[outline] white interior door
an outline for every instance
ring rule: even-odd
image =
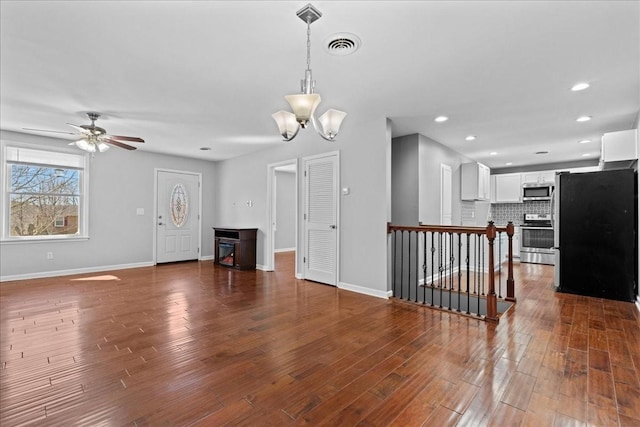
[[[311,280],[335,286],[337,282],[337,246],[338,166],[338,157],[336,153],[304,160],[305,186],[305,212],[304,216],[305,232],[305,244],[304,267],[305,279]]]
[[[156,233],[156,263],[163,263],[198,259],[200,228],[199,214],[200,206],[199,194],[200,176],[195,174],[167,171],[157,171],[156,178],[157,182]]]

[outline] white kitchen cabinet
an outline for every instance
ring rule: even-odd
[[[493,183],[492,188],[491,197],[492,203],[522,203],[522,175],[519,173],[511,173],[509,174],[491,175],[492,183]]]
[[[630,130],[617,132],[605,133],[602,138],[602,161],[607,162],[630,160],[638,159],[637,145],[636,141],[637,137],[637,130],[634,129]]]
[[[517,227],[514,227],[514,234],[512,237],[512,243],[513,257],[515,258],[519,258],[520,256],[520,227],[515,226]]]
[[[490,169],[486,166],[480,163],[463,163],[461,166],[461,199],[466,201],[481,200],[486,201],[490,200],[491,191],[490,186]]]
[[[522,184],[527,183],[555,183],[555,176],[556,170],[551,170],[549,171],[541,171],[522,173]]]

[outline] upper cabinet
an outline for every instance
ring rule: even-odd
[[[637,130],[633,129],[633,130],[605,133],[602,138],[602,162],[611,162],[638,159],[637,145],[636,141],[637,135]]]
[[[522,203],[522,175],[519,173],[511,173],[509,174],[491,175],[492,186],[491,191],[491,199],[492,203]]]
[[[490,169],[486,166],[480,163],[463,163],[461,166],[461,199],[468,201],[479,200],[486,201],[490,200],[491,191],[490,186]]]
[[[543,171],[522,173],[522,184],[527,183],[555,183],[555,170],[551,170],[549,171]]]

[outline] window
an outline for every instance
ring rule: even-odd
[[[3,241],[15,241],[87,237],[87,208],[86,191],[87,187],[86,154],[63,150],[42,147],[8,144],[3,144],[3,180],[6,184],[3,199]]]

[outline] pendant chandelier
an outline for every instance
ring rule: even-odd
[[[272,115],[278,126],[279,131],[285,141],[290,141],[295,138],[301,128],[306,128],[310,122],[318,134],[326,140],[333,141],[338,133],[343,120],[346,115],[345,112],[333,109],[328,110],[316,120],[314,114],[317,107],[321,101],[320,95],[314,92],[315,82],[312,78],[312,73],[310,65],[310,25],[323,15],[313,5],[308,4],[296,13],[298,17],[307,23],[307,67],[304,80],[301,80],[301,93],[284,96],[294,113],[283,110],[278,111]]]

